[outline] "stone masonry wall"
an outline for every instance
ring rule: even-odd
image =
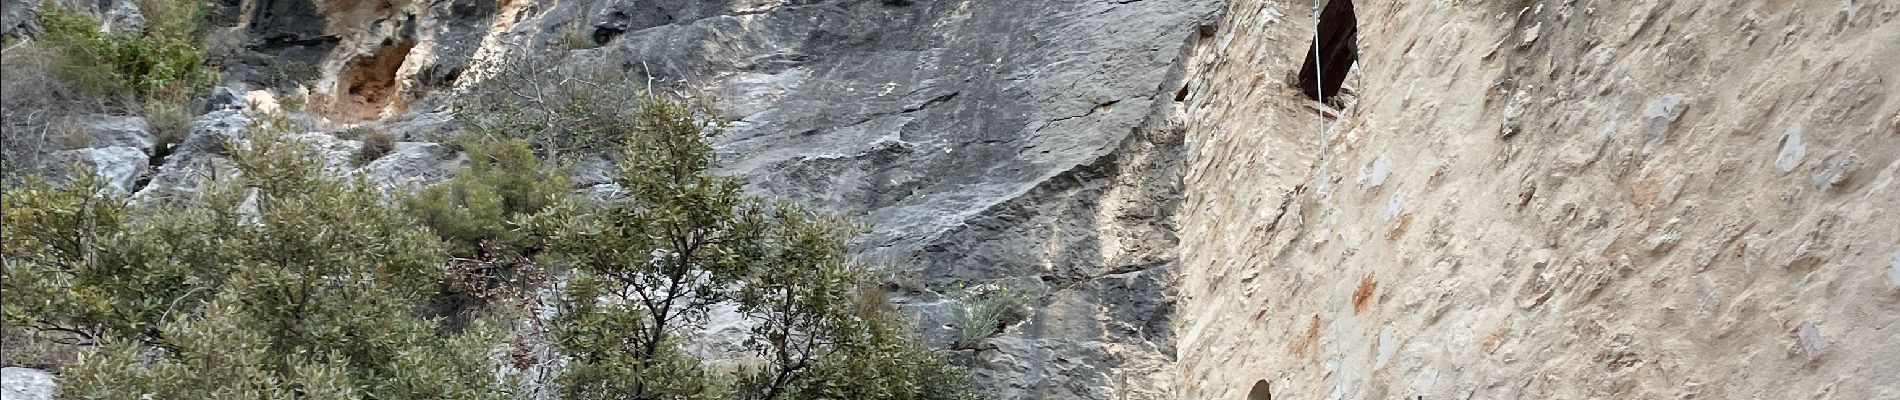
[[[1900,215],[1900,22],[1900,3],[1876,1],[1358,1],[1360,63],[1347,83],[1354,99],[1336,113],[1300,96],[1291,83],[1314,30],[1308,1],[1236,0],[1189,65],[1188,163],[1182,219],[1177,399],[1273,399],[1510,398],[1670,398],[1857,399],[1900,398]]]

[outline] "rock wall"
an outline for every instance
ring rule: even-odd
[[[1900,398],[1900,182],[1900,3],[1876,1],[1358,1],[1360,63],[1347,83],[1354,97],[1336,111],[1306,99],[1290,83],[1312,41],[1310,1],[1234,0],[1211,39],[1200,43],[1189,69],[1188,162],[1182,217],[1177,399],[1503,398]]]
[[[927,342],[941,348],[955,339],[948,327],[959,287],[999,284],[1043,293],[1032,313],[983,346],[959,353],[999,398],[1097,399],[1162,396],[1171,381],[1173,300],[1167,290],[1177,254],[1173,223],[1180,198],[1182,104],[1177,100],[1190,44],[1219,8],[1218,0],[992,2],[980,0],[883,1],[817,0],[506,1],[484,8],[462,7],[455,1],[251,0],[252,15],[279,19],[246,25],[256,41],[293,44],[279,53],[318,52],[321,73],[311,89],[313,110],[337,122],[354,123],[393,117],[434,89],[443,93],[483,78],[499,62],[556,53],[571,67],[621,69],[649,76],[657,87],[710,91],[734,123],[718,144],[728,164],[722,172],[749,177],[749,191],[852,215],[875,227],[854,245],[865,258],[894,268],[905,285],[892,297],[916,315]],[[168,178],[155,187],[189,189],[190,183]]]
[[[716,93],[733,127],[719,142],[730,174],[748,176],[750,191],[857,216],[876,228],[853,245],[867,259],[902,268],[892,298],[916,315],[927,342],[946,347],[957,287],[999,284],[1043,293],[1031,314],[975,349],[955,350],[999,399],[1543,398],[1900,398],[1900,340],[1900,119],[1900,3],[1860,1],[1821,5],[1790,1],[1358,1],[1358,62],[1337,108],[1309,100],[1293,85],[1314,33],[1311,1],[1245,0],[1040,1],[871,0],[245,0],[238,23],[218,34],[244,44],[226,84],[308,94],[305,109],[339,124],[372,123],[411,140],[456,127],[448,114],[410,108],[480,78],[499,62],[557,49],[572,66],[625,69],[650,75],[658,86]],[[230,172],[219,139],[241,137],[250,123],[238,91],[228,91],[154,170],[122,169],[114,181],[141,200],[191,194],[211,175]],[[390,189],[444,180],[462,158],[443,145],[404,141],[389,155],[360,166],[347,161],[360,142],[307,132],[334,169],[360,171]],[[153,151],[100,138],[102,147],[69,154],[99,165],[143,165]]]

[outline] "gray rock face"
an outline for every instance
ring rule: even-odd
[[[0,397],[9,400],[52,400],[55,387],[55,379],[51,373],[35,369],[15,367],[0,368]]]
[[[138,117],[114,116],[96,116],[85,119],[77,128],[79,133],[84,135],[84,148],[61,150],[45,154],[34,169],[53,182],[63,184],[71,183],[77,178],[77,174],[92,173],[119,193],[127,194],[135,190],[140,179],[145,177],[150,168],[150,158],[154,151],[157,141],[145,119]]]
[[[53,170],[57,172],[52,176],[64,176],[66,181],[73,179],[73,175],[83,173],[78,168],[87,168],[95,175],[120,193],[131,193],[137,182],[149,169],[149,157],[138,149],[124,146],[100,147],[58,151],[51,154],[47,161]]]
[[[687,82],[714,91],[734,124],[718,142],[728,163],[722,172],[749,177],[751,191],[857,216],[876,227],[854,245],[867,258],[914,270],[932,291],[1001,280],[1051,288],[1033,319],[1004,334],[999,345],[978,355],[983,384],[1004,390],[1004,398],[1110,398],[1110,379],[1132,377],[1138,383],[1161,370],[1171,349],[1168,319],[1171,301],[1160,284],[1109,284],[1110,276],[1163,274],[1172,263],[1175,239],[1169,226],[1178,197],[1180,138],[1167,120],[1180,79],[1181,61],[1194,30],[1217,9],[1218,0],[1161,0],[1121,3],[1076,0],[1048,2],[917,1],[907,2],[798,1],[772,6],[762,2],[624,1],[558,5],[517,25],[516,32],[546,32],[527,43],[550,43],[569,23],[584,21],[597,48],[576,52],[569,62],[577,66],[628,68],[651,75],[659,85]],[[950,303],[935,301],[912,304],[927,330],[941,324]],[[1053,358],[1076,364],[1073,368],[1037,365]],[[927,336],[940,343],[949,339],[938,329]]]
[[[100,117],[85,124],[84,128],[87,132],[89,137],[89,146],[94,148],[113,147],[131,147],[149,155],[153,154],[157,143],[157,138],[152,132],[152,128],[144,118],[132,116],[114,116],[110,117]]]
[[[246,107],[244,95],[241,91],[230,87],[221,86],[213,89],[206,100],[203,112],[207,113],[219,111],[236,111],[244,109]]]
[[[225,141],[241,138],[252,122],[250,118],[235,110],[224,110],[205,114],[194,121],[192,133],[172,150],[149,182],[134,195],[135,199],[144,200],[194,195],[202,189],[205,183],[214,177],[236,174],[235,166],[223,156]]]
[[[0,34],[9,34],[32,21],[34,13],[42,2],[29,0],[0,0]]]
[[[955,340],[943,327],[957,304],[943,295],[961,284],[1003,282],[1048,289],[1028,321],[1020,321],[974,355],[980,381],[1008,398],[1114,398],[1113,382],[1135,382],[1137,393],[1154,393],[1171,355],[1171,296],[1160,283],[1175,264],[1173,214],[1179,202],[1181,146],[1176,95],[1190,39],[1218,7],[1220,0],[1056,1],[1042,2],[904,1],[606,0],[552,3],[543,8],[495,10],[489,2],[436,1],[396,31],[419,42],[402,70],[424,87],[453,81],[486,37],[499,40],[505,58],[572,42],[576,32],[597,47],[570,53],[572,66],[629,69],[652,76],[658,86],[703,88],[717,95],[733,126],[717,143],[728,164],[720,172],[748,177],[750,191],[856,216],[876,227],[854,245],[863,256],[921,278],[922,292],[905,296],[933,344]],[[227,110],[209,113],[144,192],[188,192],[198,184],[187,174],[229,170],[218,140],[239,137],[248,121]],[[362,167],[372,181],[389,188],[420,186],[446,179],[462,157],[446,147],[423,143],[400,143],[393,152]],[[275,17],[255,20],[249,32],[260,42],[315,37],[292,22],[316,19],[309,0],[296,0],[257,8]],[[597,164],[575,171],[584,196],[613,197]],[[299,45],[318,52],[335,43],[374,43],[349,36]],[[483,31],[512,23],[508,33]],[[709,342],[708,353],[731,353]]]
[[[146,24],[146,20],[138,6],[133,0],[113,0],[106,2],[102,2],[100,6],[99,18],[101,31],[116,33],[138,32],[143,29]]]
[[[413,189],[444,181],[450,178],[457,167],[466,160],[465,156],[445,146],[433,143],[399,142],[391,152],[364,166],[365,173],[370,181],[386,189],[395,189],[402,188]]]

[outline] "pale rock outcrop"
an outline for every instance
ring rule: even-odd
[[[98,8],[97,20],[101,31],[109,33],[124,34],[134,34],[143,30],[146,24],[146,20],[141,10],[135,0],[106,0],[98,3]]]
[[[41,370],[19,367],[0,368],[0,397],[9,400],[52,400],[56,383],[55,377],[50,373]]]
[[[148,155],[154,154],[158,140],[145,118],[133,116],[101,116],[88,119],[83,127],[89,138],[88,143],[89,147],[130,147]]]
[[[370,182],[386,189],[403,189],[412,190],[448,180],[460,164],[466,161],[466,156],[440,144],[416,142],[398,142],[391,152],[365,165],[362,169]]]
[[[137,185],[148,173],[157,141],[149,126],[143,118],[126,116],[97,116],[84,119],[78,128],[78,134],[84,135],[84,148],[54,151],[41,160],[41,171],[56,182],[67,183],[74,181],[74,174],[89,171],[118,193],[128,194],[137,189]]]
[[[55,173],[51,175],[61,177],[60,182],[71,182],[73,175],[88,171],[120,194],[129,193],[135,189],[138,181],[149,169],[149,157],[134,147],[114,146],[113,147],[85,148],[52,152],[45,161]]]
[[[175,146],[149,182],[134,195],[134,200],[161,199],[183,196],[194,196],[204,189],[205,184],[216,177],[235,176],[236,166],[226,158],[226,142],[244,137],[254,120],[237,110],[222,110],[205,114],[194,121],[192,131],[182,142]]]

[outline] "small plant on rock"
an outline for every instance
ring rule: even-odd
[[[384,132],[373,132],[361,137],[362,144],[355,156],[354,161],[359,166],[366,165],[380,158],[394,150],[396,139],[394,135]]]
[[[1025,315],[1024,310],[1030,303],[1041,296],[1041,291],[1016,289],[1006,285],[996,285],[988,290],[977,290],[965,289],[961,298],[962,307],[958,308],[953,315],[954,323],[959,338],[958,346],[964,348],[972,348],[979,342],[1001,332],[1008,323],[1021,319]]]

